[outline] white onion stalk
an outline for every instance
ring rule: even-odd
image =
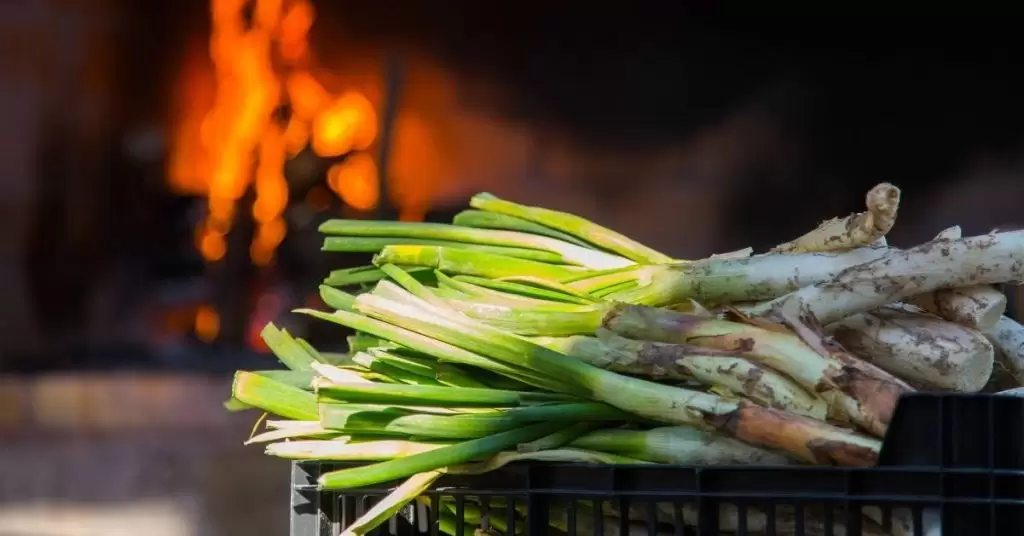
[[[836,251],[868,246],[881,239],[890,231],[895,222],[900,199],[900,190],[891,184],[883,183],[875,186],[867,193],[865,202],[867,211],[842,218],[835,218],[821,223],[817,228],[794,240],[777,246],[773,251],[784,252],[809,252]]]
[[[890,250],[881,258],[846,270],[831,281],[803,288],[755,309],[759,313],[767,314],[785,311],[790,315],[808,315],[823,324],[829,324],[857,313],[869,311],[916,295],[941,289],[1018,281],[1024,280],[1024,231],[1010,231],[952,240],[935,240],[907,250]]]
[[[995,347],[997,361],[1013,379],[1017,385],[1024,385],[1024,327],[1013,319],[1004,316],[999,319],[994,328],[984,333]]]
[[[984,331],[993,328],[1000,317],[1004,314],[1006,306],[1006,297],[998,290],[987,285],[980,285],[967,287],[939,290],[911,297],[906,301],[946,319],[966,326]],[[953,226],[937,234],[935,240],[953,240],[962,238],[960,226]]]
[[[717,254],[712,254],[709,258],[716,259],[726,259],[731,258],[735,259],[740,258],[746,258],[750,257],[753,253],[753,248],[749,247],[746,247],[741,249],[733,251]]]
[[[786,465],[794,462],[786,456],[714,433],[686,426],[662,427],[647,430],[623,429],[607,429],[592,431],[570,442],[572,447],[616,454],[659,463],[694,465]]]
[[[641,266],[604,278],[614,281],[634,281],[638,287],[609,294],[607,300],[654,306],[664,306],[683,302],[691,298],[703,303],[714,304],[767,300],[779,297],[807,286],[832,280],[846,269],[881,258],[890,251],[886,248],[865,247],[841,252],[792,253],[770,253],[741,258],[719,257],[683,263]],[[580,283],[569,283],[575,288],[579,288]]]
[[[856,423],[876,436],[883,437],[899,396],[914,390],[900,379],[871,364],[854,357],[802,318],[782,318],[790,328],[766,320],[743,317],[738,322],[700,317],[695,315],[664,309],[618,304],[604,320],[605,327],[627,338],[697,345],[726,351],[787,375],[808,392],[817,393],[828,402],[830,418]]]
[[[763,405],[822,420],[827,416],[828,406],[824,399],[804,389],[791,379],[770,368],[758,365],[734,352],[685,344],[676,344],[627,339],[605,329],[599,329],[596,337],[578,336],[559,338],[536,338],[534,342],[607,370],[659,379],[687,380],[693,379],[703,384],[736,393]]]
[[[974,286],[940,290],[911,297],[908,302],[938,316],[965,326],[983,331],[992,329],[1005,312],[1007,299],[1004,294],[998,290],[988,285],[978,285]]]
[[[885,307],[866,313],[861,313],[829,325],[826,330],[847,350],[920,388],[932,388],[964,392],[977,392],[985,386],[992,373],[994,359],[992,345],[980,332],[909,307]]]

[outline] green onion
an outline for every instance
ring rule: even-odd
[[[533,422],[561,422],[563,426],[567,423],[586,421],[622,421],[630,419],[629,415],[601,403],[574,403],[533,406],[486,413],[473,413],[442,415],[413,412],[406,408],[376,406],[368,407],[339,403],[328,398],[321,398],[319,408],[320,422],[324,428],[341,432],[356,434],[403,435],[424,438],[456,439],[475,438],[523,426]]]
[[[279,441],[284,439],[307,438],[327,440],[330,439],[333,444],[344,444],[343,436],[334,431],[328,430],[322,427],[318,421],[283,421],[295,424],[267,431],[252,437],[245,444],[263,443],[274,441]]]
[[[354,301],[355,296],[327,285],[322,285],[318,288],[321,299],[325,304],[333,309],[350,310]]]
[[[441,363],[435,360],[406,354],[399,349],[389,351],[381,348],[373,348],[368,352],[376,359],[385,362],[392,366],[405,370],[410,373],[433,378],[440,384],[455,387],[485,388],[494,387],[475,378],[465,371],[452,364]],[[521,383],[518,387],[524,387]]]
[[[329,220],[320,226],[320,231],[325,234],[349,237],[363,237],[438,240],[458,242],[482,246],[497,246],[530,249],[557,253],[569,263],[594,269],[614,268],[633,264],[632,262],[619,256],[565,242],[548,237],[519,232],[472,228],[438,223],[350,220]]]
[[[335,399],[355,403],[415,405],[447,407],[514,407],[554,402],[563,402],[571,400],[563,395],[551,393],[504,391],[495,389],[484,389],[414,385],[335,383],[317,380],[316,385],[317,394]]]
[[[547,236],[588,248],[593,248],[592,245],[571,235],[518,217],[502,214],[469,209],[456,214],[452,221],[454,225],[477,228],[517,231],[537,235]]]
[[[489,283],[496,283],[504,288],[500,291],[492,285],[481,285],[468,280],[451,278],[438,271],[437,275],[438,283],[437,292],[444,291],[450,291],[455,295],[488,301],[499,300],[503,302],[534,303],[556,302],[560,303],[585,304],[594,303],[593,299],[588,296],[580,297],[521,284],[498,280],[481,279]],[[476,279],[470,276],[461,276]]]
[[[371,379],[367,378],[362,370],[354,370],[348,367],[339,367],[331,365],[317,363],[312,365],[317,374],[332,381],[341,382],[370,383]]]
[[[396,237],[329,237],[324,240],[322,251],[340,253],[376,253],[385,247],[395,245],[409,245],[434,246],[458,249],[465,249],[553,264],[572,264],[561,255],[553,252],[534,249],[482,245],[439,240],[431,240]]]
[[[434,377],[436,373],[435,368],[437,362],[428,358],[405,355],[380,348],[370,348],[367,353],[372,356],[375,360],[387,363],[392,366],[406,371],[411,374],[426,377]]]
[[[449,307],[481,322],[516,334],[528,336],[550,336],[555,337],[594,333],[611,308],[611,304],[594,304],[588,305],[560,304],[538,305],[526,307],[511,307],[486,303],[478,301],[455,299],[445,299],[445,304]]]
[[[421,453],[452,445],[455,443],[411,441],[407,440],[381,440],[362,442],[356,442],[325,440],[306,440],[302,441],[289,441],[267,444],[265,454],[281,458],[295,460],[348,461],[382,461]]]
[[[500,199],[488,193],[474,195],[470,203],[473,208],[516,217],[540,224],[556,230],[579,238],[587,242],[635,261],[645,263],[665,263],[673,261],[670,257],[641,244],[621,234],[576,215],[538,207],[531,207]]]
[[[794,463],[785,456],[716,434],[685,426],[655,428],[650,430],[612,429],[595,430],[574,439],[569,443],[571,447],[618,454],[638,459],[661,463],[693,465],[781,465]]]
[[[298,371],[311,370],[310,364],[318,361],[315,356],[311,353],[285,330],[278,329],[273,323],[268,323],[261,332],[261,337],[274,354],[290,369]]]
[[[594,299],[576,291],[570,287],[566,286],[570,291],[556,290],[504,280],[496,280],[464,275],[458,275],[452,278],[444,278],[438,277],[439,284],[444,285],[451,281],[455,283],[465,283],[504,293],[530,298],[553,301],[584,304],[593,303]]]
[[[346,339],[349,349],[349,351],[353,353],[361,351],[366,351],[372,348],[379,347],[388,344],[386,340],[363,333],[357,333],[354,335],[348,336]]]
[[[396,382],[391,385],[409,384],[415,386],[419,385],[436,386],[442,385],[431,375],[420,375],[395,366],[368,353],[360,352],[353,356],[353,362],[374,372],[390,378]]]
[[[361,295],[356,302],[356,310],[392,322],[400,322],[419,332],[471,351],[480,353],[564,382],[561,392],[584,390],[587,398],[603,401],[639,416],[663,422],[713,428],[748,442],[767,447],[782,449],[801,459],[820,462],[822,455],[830,456],[830,463],[842,465],[863,465],[875,463],[880,445],[878,441],[815,420],[761,407],[741,400],[726,399],[710,394],[646,381],[621,375],[588,365],[571,357],[540,346],[521,338],[464,317],[445,315],[422,300],[418,307],[394,302],[372,295]],[[782,440],[764,420],[788,427],[788,437]],[[808,448],[828,441],[828,451]],[[410,294],[410,303],[419,300]]]
[[[547,279],[562,280],[579,273],[581,269],[567,266],[549,264],[470,250],[429,246],[399,246],[387,246],[373,258],[374,265],[390,264],[418,266],[436,269],[453,274],[470,275],[491,278],[498,278],[528,274]]]
[[[387,482],[412,475],[470,461],[478,458],[496,453],[521,443],[534,440],[554,432],[565,425],[561,422],[547,422],[522,427],[426,452],[371,465],[344,469],[323,474],[318,480],[321,489],[332,490],[357,488]]]
[[[560,383],[530,372],[529,370],[514,367],[502,362],[489,359],[480,355],[404,328],[358,314],[342,311],[327,313],[299,308],[296,312],[309,315],[392,341],[412,349],[435,357],[440,360],[479,367],[546,390],[558,392]]]
[[[242,371],[236,373],[232,387],[232,396],[240,402],[272,414],[287,418],[299,420],[317,420],[319,416],[317,410],[316,395],[298,388],[274,380],[264,376]]]
[[[521,453],[529,453],[544,450],[552,450],[566,445],[588,433],[605,427],[607,423],[597,422],[583,422],[573,424],[561,430],[555,432],[549,435],[530,442],[518,445],[517,451]]]
[[[315,376],[313,369],[297,371],[291,370],[277,370],[251,371],[250,373],[266,377],[277,382],[301,389],[307,391],[313,391],[312,383]]]
[[[349,268],[332,271],[323,283],[326,285],[334,287],[342,287],[373,283],[387,277],[384,273],[375,266],[361,266],[359,267]],[[415,277],[429,280],[433,278],[433,270],[421,267],[410,266],[404,268]]]
[[[488,384],[486,381],[481,381],[475,378],[463,370],[454,365],[442,363],[435,363],[435,377],[441,384],[453,387],[484,388],[507,389],[499,385]],[[522,390],[530,386],[517,382],[513,382],[516,384],[506,390]],[[500,380],[502,377],[492,376],[486,378],[493,383],[503,383],[495,380]]]

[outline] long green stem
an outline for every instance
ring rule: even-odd
[[[388,377],[400,384],[406,384],[414,386],[440,386],[441,384],[435,379],[433,374],[425,375],[420,375],[398,367],[369,353],[359,352],[352,356],[353,362],[374,372]]]
[[[355,296],[348,293],[327,285],[321,285],[319,288],[319,294],[322,300],[325,304],[333,309],[340,310],[350,310],[354,302]]]
[[[392,366],[403,370],[411,374],[426,377],[435,377],[437,361],[425,357],[418,357],[406,355],[380,348],[371,348],[366,352],[376,360],[387,363]]]
[[[546,236],[588,248],[594,248],[590,244],[571,235],[518,217],[502,214],[469,209],[456,214],[452,221],[454,225],[477,228],[516,231],[537,235]]]
[[[622,421],[631,419],[630,415],[604,404],[592,403],[551,404],[484,413],[441,415],[414,413],[407,409],[390,407],[379,407],[372,409],[344,404],[322,399],[319,408],[320,422],[324,428],[340,432],[354,434],[403,435],[414,437],[450,439],[475,438],[523,426],[535,422],[560,422],[564,425],[574,422],[597,421]]]
[[[395,342],[409,348],[435,357],[440,360],[473,366],[494,372],[536,387],[555,392],[568,392],[563,389],[557,389],[560,383],[532,372],[528,369],[512,366],[500,361],[493,360],[483,356],[404,328],[359,314],[342,311],[329,313],[299,308],[296,312],[309,315]]]
[[[375,266],[361,266],[357,267],[335,270],[330,273],[323,283],[332,287],[343,287],[373,283],[378,281],[387,277],[385,273]],[[412,275],[420,279],[432,280],[434,271],[428,268],[416,266],[408,266],[403,268]]]
[[[486,388],[499,388],[482,381],[455,365],[447,363],[442,363],[432,359],[403,354],[400,349],[387,350],[379,348],[371,348],[368,353],[376,359],[386,362],[393,366],[421,376],[429,376],[435,378],[440,384],[455,387]],[[515,390],[526,385],[519,384]],[[477,371],[478,375],[485,371]],[[495,376],[488,376],[492,380]]]
[[[321,489],[330,490],[357,488],[394,480],[415,474],[463,463],[513,447],[520,443],[530,441],[549,434],[563,427],[565,423],[557,422],[535,424],[442,448],[426,452],[371,465],[345,469],[324,474],[318,480]]]
[[[299,420],[318,420],[316,397],[313,393],[273,380],[265,376],[242,371],[236,373],[232,387],[232,397],[250,406],[282,417]]]
[[[272,351],[289,369],[298,371],[311,370],[310,364],[319,360],[285,330],[278,329],[273,323],[268,323],[261,332],[261,337]]]
[[[594,269],[610,268],[629,265],[631,261],[618,256],[554,239],[549,237],[519,232],[472,228],[438,223],[350,220],[331,220],[321,225],[320,230],[323,234],[351,237],[388,237],[406,239],[417,239],[451,241],[486,246],[497,246],[530,249],[557,253],[569,262]]]
[[[249,371],[253,374],[260,375],[281,383],[307,391],[313,391],[313,381],[316,376],[313,369],[297,371],[293,370],[279,370]]]
[[[547,403],[571,401],[571,398],[558,394],[550,393],[505,391],[501,390],[417,385],[341,383],[340,383],[316,380],[315,387],[318,394],[339,400],[356,403],[414,405],[452,407],[513,407]]]
[[[462,275],[449,278],[438,275],[438,281],[441,286],[449,286],[472,295],[473,290],[459,284],[467,284],[498,292],[502,294],[549,301],[584,304],[593,303],[595,299],[567,285],[551,286],[553,285],[541,286],[530,284],[520,283],[508,280],[498,280]]]
[[[551,304],[527,306],[508,306],[472,300],[454,299],[445,299],[445,304],[451,308],[489,325],[522,335],[533,336],[567,336],[581,334],[592,334],[610,310],[612,304],[592,304],[586,305],[564,304]]]
[[[556,449],[569,444],[581,436],[593,431],[606,427],[608,423],[598,422],[583,422],[570,425],[563,429],[546,436],[530,442],[518,445],[517,451],[521,453],[530,453],[539,451]]]
[[[655,263],[671,262],[671,258],[610,229],[601,226],[584,218],[571,214],[538,207],[527,206],[500,199],[490,194],[482,193],[471,198],[471,206],[481,210],[513,216],[546,226],[582,239],[590,243],[638,262]]]
[[[569,266],[557,265],[470,250],[432,246],[387,246],[373,258],[374,265],[389,264],[418,266],[436,269],[451,274],[470,275],[495,279],[526,274],[548,279],[563,280],[579,273],[581,269]]]
[[[450,241],[397,237],[363,237],[329,237],[324,240],[322,251],[340,253],[376,253],[388,246],[397,245],[415,245],[444,247],[456,249],[465,249],[541,262],[557,264],[572,264],[569,260],[557,253],[542,250],[511,247],[483,245]]]
[[[686,426],[654,428],[650,430],[602,429],[590,432],[570,442],[572,447],[620,454],[634,458],[661,463],[693,465],[776,465],[793,463],[784,456],[714,433]]]

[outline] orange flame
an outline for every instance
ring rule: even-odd
[[[343,162],[332,165],[328,172],[328,186],[338,194],[345,203],[359,210],[370,210],[377,206],[380,194],[376,166],[372,158],[363,153],[358,153],[349,157]]]
[[[212,307],[208,305],[203,305],[197,309],[195,317],[195,325],[194,329],[197,337],[204,342],[209,343],[213,342],[218,336],[220,329],[220,318],[218,312]]]
[[[377,116],[372,103],[361,93],[349,91],[333,97],[309,71],[311,57],[307,36],[316,14],[309,0],[256,0],[247,22],[247,0],[210,0],[213,28],[209,46],[214,75],[207,75],[193,56],[188,59],[179,82],[182,110],[177,111],[167,174],[174,192],[207,196],[207,216],[196,232],[196,246],[206,261],[215,262],[226,256],[226,237],[237,214],[236,204],[251,187],[256,195],[251,213],[257,228],[249,251],[253,262],[259,265],[269,265],[288,231],[284,217],[289,201],[289,188],[284,172],[285,162],[310,144],[318,156],[333,157],[369,148],[377,136]],[[333,175],[331,187],[346,203],[363,210],[377,206],[380,189],[374,161],[367,155],[350,156]],[[288,103],[292,113],[284,125],[274,119],[278,108]]]

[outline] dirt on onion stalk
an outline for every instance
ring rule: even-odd
[[[827,330],[842,346],[868,362],[872,363],[920,388],[931,388],[964,392],[977,392],[985,386],[992,374],[994,358],[992,344],[978,331],[937,317],[915,308],[891,306],[855,315],[828,326]]]
[[[604,327],[627,338],[687,344],[728,351],[787,375],[808,391],[822,396],[830,405],[829,417],[855,423],[878,437],[883,436],[900,395],[914,390],[906,383],[877,367],[854,357],[825,335],[807,318],[784,318],[788,327],[764,320],[740,317],[738,322],[714,319],[670,310],[618,304],[605,318]]]
[[[838,251],[868,246],[884,238],[894,225],[900,199],[900,190],[891,184],[883,183],[875,186],[866,195],[867,211],[842,218],[831,219],[820,224],[817,228],[794,240],[777,246],[773,251],[782,252],[811,252]]]

